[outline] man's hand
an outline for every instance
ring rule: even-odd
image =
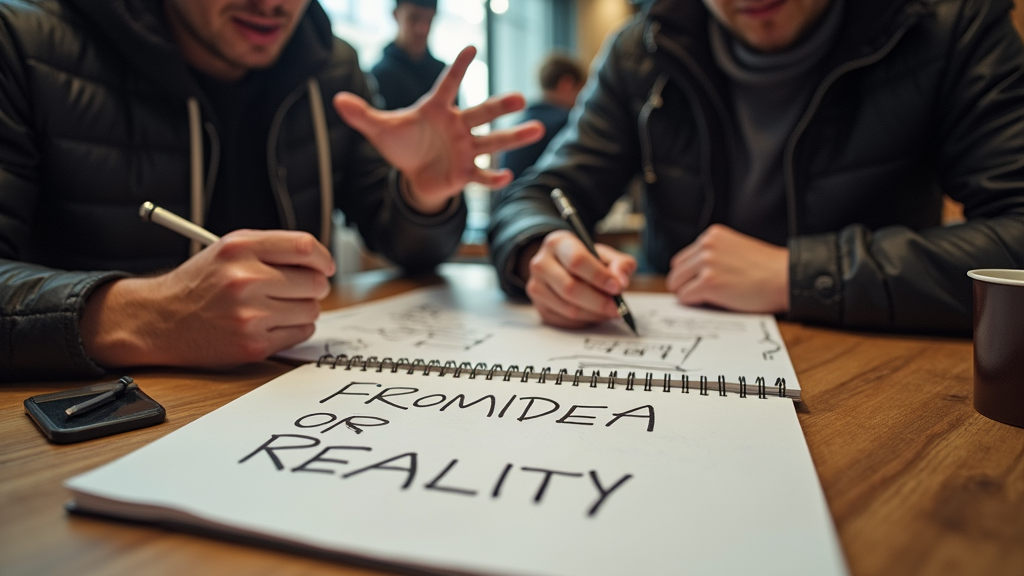
[[[471,128],[487,123],[505,114],[522,109],[526,103],[520,94],[496,96],[475,107],[460,111],[454,104],[460,84],[476,53],[475,47],[466,47],[431,90],[411,107],[393,111],[382,111],[373,108],[357,95],[343,92],[334,97],[335,108],[344,120],[367,139],[391,165],[400,170],[411,186],[406,192],[406,200],[418,211],[428,214],[438,212],[470,182],[477,182],[493,188],[503,187],[511,182],[513,176],[510,170],[484,170],[475,165],[475,158],[481,155],[524,146],[540,139],[544,132],[543,124],[536,121],[529,121],[513,128],[495,131],[481,137],[471,134]]]
[[[743,234],[723,225],[716,224],[709,227],[691,244],[676,254],[671,260],[671,269],[666,281],[667,288],[676,295],[679,302],[685,305],[711,305],[730,310],[746,312],[780,313],[789,311],[789,252],[787,248],[773,245]]]
[[[520,257],[520,276],[526,279],[526,292],[546,323],[565,328],[578,328],[620,317],[612,296],[621,293],[629,285],[629,277],[635,272],[637,265],[633,257],[602,244],[595,245],[601,260],[594,257],[576,235],[566,230],[550,232],[540,244],[528,247]]]
[[[328,278],[336,268],[328,250],[309,234],[301,232],[240,230],[228,234],[172,271],[157,277],[122,279],[100,287],[88,298],[80,326],[85,351],[100,364],[109,368],[148,365],[205,367],[210,368],[225,367],[259,360],[310,338],[320,311],[319,303],[330,291]]]

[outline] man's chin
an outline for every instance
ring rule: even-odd
[[[275,64],[279,60],[282,49],[277,49],[270,51],[262,49],[260,50],[251,50],[230,59],[231,63],[236,67],[248,70],[257,70],[269,68]]]
[[[740,40],[750,48],[756,51],[767,53],[781,51],[786,49],[793,45],[796,41],[796,34],[789,31],[780,30],[776,28],[760,26],[753,30],[747,30],[740,36]]]

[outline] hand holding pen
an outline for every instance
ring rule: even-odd
[[[320,311],[319,301],[328,295],[335,264],[327,248],[309,233],[283,230],[236,230],[221,238],[167,211],[147,203],[140,211],[141,217],[208,246],[175,268],[161,275],[122,278],[98,286],[88,299],[79,325],[86,351],[97,363],[109,368],[152,365],[221,368],[260,360],[309,338]]]
[[[525,248],[517,261],[520,278],[524,278],[526,292],[545,322],[555,326],[567,328],[581,328],[624,316],[620,309],[628,315],[628,308],[620,308],[616,299],[629,284],[629,278],[636,269],[636,260],[629,255],[602,244],[587,243],[583,238],[589,239],[586,229],[577,217],[574,225],[571,217],[568,222],[584,232],[584,236],[568,230],[557,230],[546,235],[543,239]]]

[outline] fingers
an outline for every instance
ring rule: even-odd
[[[577,327],[597,323],[617,316],[617,308],[610,297],[579,280],[574,278],[559,266],[546,262],[542,259],[531,263],[531,277],[526,287],[527,294],[546,320],[551,319],[553,324],[565,327]],[[540,272],[539,267],[547,267],[547,272]]]
[[[309,338],[315,330],[315,322],[319,315],[319,302],[310,299],[300,300],[279,300],[267,298],[257,307],[240,310],[238,316],[241,330],[231,339],[239,348],[238,354],[243,361],[259,361],[276,352],[293,346]]]
[[[509,129],[499,130],[486,135],[477,137],[474,142],[476,155],[488,154],[493,152],[517,148],[530,144],[539,140],[544,134],[545,129],[542,123],[534,119]]]
[[[628,287],[630,278],[637,270],[637,263],[636,259],[629,255],[603,244],[596,244],[595,247],[601,260],[617,280],[622,290],[624,290]]]
[[[510,169],[492,170],[488,170],[476,168],[470,181],[476,182],[493,189],[502,188],[511,183],[514,178],[513,174]]]
[[[559,327],[575,329],[598,323],[609,318],[600,314],[594,314],[585,310],[566,301],[551,290],[547,285],[538,282],[527,284],[527,293],[540,314],[544,322]]]
[[[313,334],[315,330],[315,324],[303,324],[305,325],[280,327],[271,330],[268,334],[265,353],[261,357],[266,357],[278,352],[292,347],[310,338]]]
[[[219,255],[226,258],[241,258],[250,255],[266,264],[281,266],[300,266],[312,269],[326,276],[332,275],[335,270],[335,264],[328,250],[313,236],[305,232],[278,230],[269,231],[239,230],[224,236],[220,242]]]
[[[441,76],[432,89],[433,94],[428,97],[431,100],[439,100],[447,106],[454,102],[458,94],[458,90],[468,68],[477,53],[475,47],[467,46],[459,54],[455,60],[451,65]]]
[[[684,250],[671,259],[671,270],[666,278],[666,287],[670,292],[675,292],[688,283],[694,280],[701,268],[700,264],[695,252],[686,255],[680,259],[680,255],[687,250]]]
[[[621,285],[571,232],[558,230],[545,237],[540,249],[529,263],[530,275],[525,289],[546,322],[562,327],[577,327],[617,317],[617,308],[607,289],[617,294]],[[603,283],[595,286],[594,281]]]
[[[325,275],[306,267],[286,266],[273,266],[272,270],[274,275],[268,283],[265,294],[269,298],[285,300],[309,299],[319,301],[326,297],[330,291],[330,282]]]
[[[369,140],[374,140],[382,128],[375,115],[375,110],[363,99],[357,95],[347,92],[340,92],[333,97],[334,106],[339,115],[347,124],[362,134]]]
[[[546,246],[542,245],[542,249],[547,248],[551,250],[557,260],[566,271],[574,277],[610,295],[615,295],[621,292],[623,285],[602,261],[589,252],[581,240],[568,231],[558,231],[548,235],[545,241]],[[621,256],[629,257],[609,247],[604,247],[601,251],[605,251],[614,258]]]
[[[493,96],[482,103],[463,111],[463,121],[470,127],[478,126],[489,122],[503,115],[520,110],[525,107],[525,99],[521,94],[517,93]]]
[[[264,317],[260,323],[264,331],[272,331],[280,328],[309,325],[314,324],[320,313],[319,301],[311,299],[305,299],[285,300],[268,298],[261,307]]]

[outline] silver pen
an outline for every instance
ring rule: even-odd
[[[146,202],[141,205],[139,212],[140,217],[144,220],[156,223],[199,243],[204,247],[219,241],[220,237],[186,219],[179,216],[150,202]]]

